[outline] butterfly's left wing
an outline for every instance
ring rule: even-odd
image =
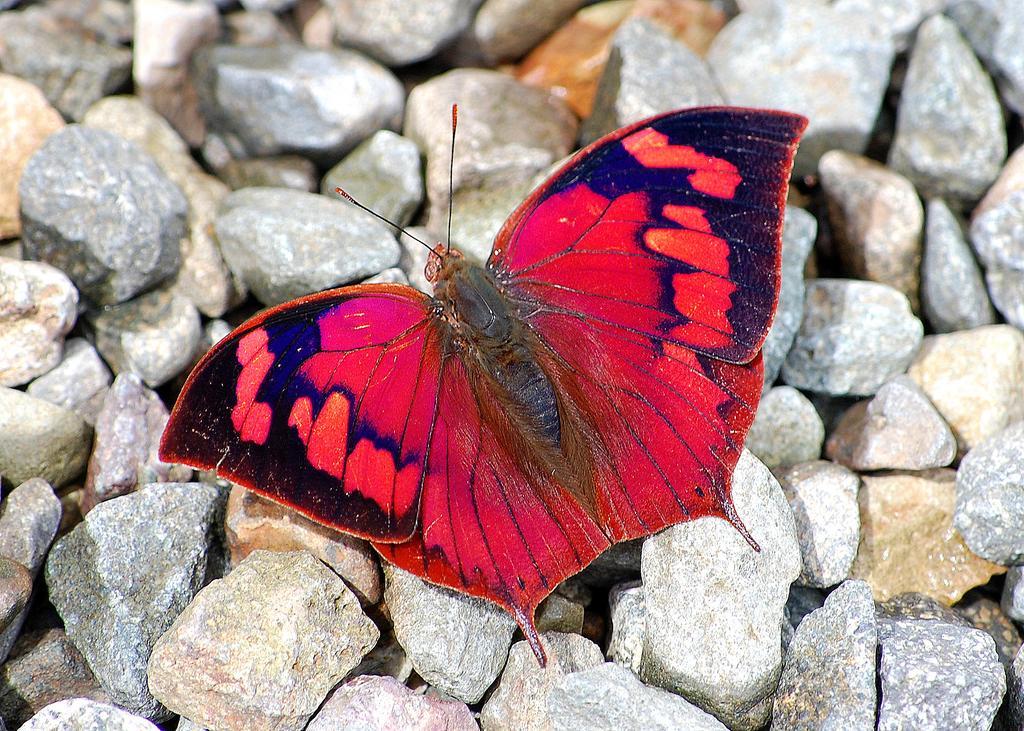
[[[797,142],[806,124],[805,118],[782,112],[729,108],[704,108],[671,113],[617,131],[577,154],[510,217],[497,238],[489,266],[509,296],[518,301],[525,320],[547,348],[547,370],[561,392],[590,422],[601,443],[593,445],[597,501],[602,522],[613,541],[647,535],[667,525],[703,515],[723,516],[743,531],[729,496],[730,477],[761,393],[762,368],[759,351],[773,318],[780,277],[780,238],[787,184]]]

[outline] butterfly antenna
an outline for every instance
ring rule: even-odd
[[[457,104],[452,104],[452,125],[449,178],[449,207],[447,233],[447,251],[450,252],[451,246],[452,212],[453,206],[453,183],[454,161],[455,140],[458,116],[458,108]]]
[[[402,234],[419,243],[432,252],[434,247],[432,247],[421,239],[413,235],[399,225],[374,211],[361,203],[340,187],[336,187],[335,192],[343,198],[374,217],[392,227]]]

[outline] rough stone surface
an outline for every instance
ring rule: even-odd
[[[849,575],[859,544],[861,528],[857,498],[860,482],[858,475],[839,465],[824,461],[814,461],[793,466],[779,475],[780,483],[793,511],[802,559],[802,567],[798,583],[807,586],[825,588],[839,583]]]
[[[0,386],[19,386],[52,369],[60,362],[65,336],[72,328],[77,317],[78,292],[67,276],[57,269],[44,263],[0,258],[0,350],[4,355],[0,368]]]
[[[553,718],[547,697],[557,682],[567,675],[602,665],[604,661],[601,651],[595,644],[578,635],[549,632],[540,636],[547,658],[547,665],[542,670],[527,642],[521,641],[513,645],[499,683],[481,710],[480,719],[483,731],[539,731],[552,728]]]
[[[563,25],[584,2],[584,0],[552,0],[542,3],[537,3],[530,0],[484,0],[468,27],[456,42],[455,53],[460,60],[465,59],[471,65],[493,66],[503,62],[514,61],[533,48],[548,35]]]
[[[408,224],[422,201],[424,194],[419,151],[415,143],[388,130],[381,130],[364,142],[326,174],[321,185],[321,194],[335,197],[335,188],[340,187],[366,207],[400,226]]]
[[[640,673],[646,621],[646,607],[643,586],[640,581],[631,581],[613,586],[608,593],[609,614],[611,625],[606,656],[612,661],[628,668],[634,673]]]
[[[428,227],[435,231],[445,231],[448,208],[451,127],[448,115],[437,113],[457,102],[460,110],[459,138],[454,169],[455,210],[462,210],[459,194],[463,189],[500,188],[529,180],[565,156],[572,149],[576,134],[576,122],[565,103],[547,92],[529,87],[502,73],[475,69],[457,69],[435,77],[414,88],[409,95],[403,134],[414,141],[425,155],[427,191],[430,206]],[[464,242],[457,238],[452,242],[460,247]]]
[[[100,306],[122,302],[177,272],[180,243],[186,232],[187,202],[180,190],[140,148],[107,131],[72,124],[49,137],[27,163],[19,184],[23,230],[22,245],[25,258],[45,261],[64,271],[87,299]]]
[[[344,202],[315,194],[273,188],[250,188],[233,192],[224,201],[216,223],[216,234],[227,262],[263,304],[274,305],[313,292],[365,278],[398,263],[399,248],[393,236],[384,226],[369,215]]]
[[[921,238],[924,221],[924,212],[914,186],[903,176],[868,158],[840,150],[833,150],[822,155],[819,165],[822,186],[828,199],[832,229],[836,237],[837,250],[846,272],[855,277],[890,285],[907,296],[916,311],[919,303],[919,276],[922,251]]]
[[[875,122],[889,78],[894,51],[891,38],[877,32],[869,15],[837,9],[812,0],[793,0],[772,5],[768,12],[739,14],[716,36],[707,58],[728,102],[745,106],[779,108],[802,113],[811,121],[796,156],[795,176],[813,173],[823,152],[837,148],[859,153],[864,151]]]
[[[164,719],[168,715],[147,687],[146,667],[153,646],[204,583],[213,527],[221,503],[217,488],[199,483],[152,484],[137,492],[96,506],[83,522],[56,543],[47,560],[46,579],[49,596],[63,620],[68,635],[83,654],[102,685],[119,706],[148,717]]]
[[[792,386],[835,396],[847,395],[870,396],[890,377],[904,372],[918,350],[923,334],[923,325],[911,312],[907,297],[891,287],[874,282],[840,279],[816,279],[807,282],[804,319],[782,370],[783,381]]]
[[[40,569],[57,532],[61,519],[61,504],[50,485],[42,478],[33,478],[20,484],[6,496],[0,507],[0,556],[13,560],[24,566],[35,575]]]
[[[153,482],[185,482],[192,476],[192,469],[181,465],[171,465],[160,460],[158,454],[159,441],[168,419],[168,412],[157,394],[144,386],[136,374],[120,374],[108,392],[96,422],[95,444],[89,463],[82,500],[82,510],[86,513],[99,503],[135,491],[139,486]]]
[[[1009,565],[1024,563],[1024,421],[1018,421],[975,447],[964,457],[957,472],[955,526],[973,553],[1000,564]]]
[[[1018,566],[1013,566],[1007,572],[1001,600],[1002,609],[1009,618],[1018,622],[1024,621],[1024,573],[1024,567]]]
[[[85,468],[91,444],[91,429],[82,418],[73,412],[13,389],[0,387],[0,472],[6,480],[17,484],[35,477],[41,477],[54,486],[61,487],[79,476]]]
[[[399,81],[385,68],[355,52],[341,49],[308,49],[296,44],[280,44],[271,46],[251,47],[221,45],[204,47],[193,56],[194,77],[209,131],[222,137],[236,155],[242,157],[298,153],[325,165],[333,164],[365,138],[382,128],[397,128],[403,112],[403,92]]]
[[[1008,150],[1001,108],[991,81],[952,21],[942,15],[935,15],[923,23],[917,34],[899,103],[896,133],[889,155],[889,166],[910,178],[922,195],[961,202],[978,200],[997,176]]]
[[[599,82],[592,112],[581,129],[582,143],[587,144],[619,128],[662,112],[693,107],[719,105],[724,101],[703,59],[674,37],[666,28],[644,18],[633,18],[622,24],[613,37],[610,54]]]
[[[365,605],[379,603],[382,593],[381,573],[374,552],[365,541],[319,524],[291,510],[238,486],[232,486],[225,518],[225,531],[232,564],[238,565],[255,550],[288,551],[305,550],[324,563],[343,579]]]
[[[883,620],[879,622],[878,632],[880,651],[879,671],[881,698],[877,728],[881,731],[896,731],[902,729],[957,729],[987,731],[991,726],[1006,689],[1006,679],[991,637],[982,631],[931,620]]]
[[[426,582],[400,569],[385,564],[385,601],[391,612],[396,637],[408,655],[417,673],[432,686],[449,695],[469,703],[477,703],[504,667],[513,632],[516,626],[510,615],[495,605],[480,599],[472,598]]]
[[[978,264],[965,238],[961,223],[942,199],[932,199],[927,206],[925,240],[921,276],[921,290],[922,308],[925,316],[936,332],[943,333],[969,329],[994,323],[995,317]]]
[[[713,716],[705,712],[678,696],[658,688],[644,685],[631,671],[613,663],[604,664],[565,675],[558,679],[547,694],[548,712],[551,719],[551,728],[557,731],[573,731],[586,728],[595,731],[670,731],[676,729],[691,731],[725,731],[726,727]]]
[[[1024,240],[1019,233],[1024,223],[1024,148],[1020,148],[1008,159],[998,178],[974,211],[970,229],[971,242],[983,265],[987,268],[1001,268],[1024,270]]]
[[[946,0],[837,0],[834,4],[837,9],[859,13],[876,22],[877,32],[889,35],[893,40],[896,51],[901,53],[907,50],[920,23],[926,18],[942,11],[946,4]]]
[[[559,588],[563,585],[559,585],[554,592],[541,602],[535,613],[535,626],[538,632],[557,632],[577,634],[583,634],[585,610],[584,605],[560,593]]]
[[[42,709],[20,728],[26,731],[110,731],[159,731],[158,727],[149,721],[112,705],[82,698],[72,698],[54,703]]]
[[[992,576],[1001,573],[1004,569],[975,555],[970,551],[953,524],[956,473],[951,470],[942,469],[916,473],[897,473],[875,476],[862,476],[862,486],[859,495],[862,539],[850,576],[870,583],[875,600],[884,601],[906,592],[918,592],[946,604],[955,603],[968,589],[985,584]]]
[[[817,221],[814,216],[803,209],[787,205],[782,236],[782,263],[780,293],[775,318],[762,348],[765,378],[765,389],[770,388],[777,378],[798,331],[803,315],[805,292],[804,269],[817,235]]]
[[[359,662],[380,637],[376,626],[361,612],[357,599],[339,578],[308,553],[256,551],[225,577],[204,588],[155,645],[149,664],[149,683],[153,694],[170,709],[210,728],[290,731],[302,729],[330,691]]]
[[[389,729],[411,731],[474,731],[478,728],[470,710],[464,703],[444,700],[416,693],[392,677],[363,676],[354,678],[334,690],[307,726],[305,731],[335,731],[339,729]]]
[[[90,425],[94,425],[112,380],[112,374],[93,346],[83,338],[74,338],[65,342],[62,359],[56,367],[31,382],[26,390],[29,395],[73,411],[83,418]]]
[[[870,729],[874,727],[876,706],[875,665],[877,630],[874,605],[869,587],[862,581],[847,581],[830,594],[823,607],[808,614],[799,625],[785,657],[783,670],[773,707],[771,728],[776,731],[818,728]]]
[[[234,190],[249,187],[277,187],[312,192],[317,190],[319,175],[315,164],[308,159],[297,155],[282,155],[278,156],[235,160],[230,160],[218,169],[216,174]]]
[[[0,556],[0,662],[5,660],[19,633],[33,591],[33,573],[27,568],[18,562],[4,556]]]
[[[1024,650],[1018,652],[1008,677],[1007,702],[1009,721],[1019,727],[1024,723]]]
[[[925,339],[908,372],[925,393],[950,427],[957,440],[959,451],[965,452],[1024,416],[1024,333],[1008,325],[992,325],[959,332],[930,336]]]
[[[779,467],[817,459],[820,455],[825,435],[824,425],[812,403],[797,390],[789,386],[779,386],[768,391],[763,396],[745,442],[746,447],[767,466],[772,469]]]
[[[0,188],[0,240],[21,234],[18,189],[16,184],[27,161],[48,136],[65,126],[60,114],[48,102],[38,87],[20,78],[7,74],[0,74],[0,179],[6,182]]]
[[[343,45],[359,49],[390,66],[401,66],[428,58],[459,36],[469,25],[481,0],[425,0],[411,5],[403,0],[329,0],[326,4],[331,9],[338,40]]]
[[[997,268],[990,268],[986,273],[986,282],[991,300],[995,307],[1008,323],[1020,329],[1024,329],[1024,270]]]
[[[858,471],[889,469],[921,470],[949,465],[957,453],[956,441],[948,426],[922,391],[909,376],[900,375],[886,382],[871,400],[860,402],[846,411],[826,443],[826,453],[829,458]]]
[[[644,544],[641,570],[644,583],[647,617],[641,679],[682,695],[735,729],[758,729],[766,722],[771,710],[771,697],[781,672],[781,626],[790,584],[798,577],[802,562],[792,513],[780,487],[766,467],[744,449],[733,477],[732,496],[739,516],[762,551],[756,554],[733,527],[719,519],[707,518],[676,525],[648,539]]]
[[[999,659],[1009,675],[1015,658],[1022,645],[1022,634],[1013,621],[1002,609],[999,602],[984,596],[966,599],[957,606],[956,611],[974,626],[986,632],[993,638]],[[1010,582],[1011,574],[1017,570],[1015,566],[1007,574],[1007,586]]]

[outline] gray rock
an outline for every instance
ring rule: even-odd
[[[430,252],[420,241],[430,244],[432,243],[431,234],[425,227],[415,226],[406,229],[406,234],[400,235],[399,240],[401,251],[399,265],[408,278],[412,286],[428,294],[433,294],[433,285],[426,279],[425,268]],[[414,240],[410,236],[414,236],[421,241]]]
[[[403,95],[401,84],[387,69],[353,51],[338,49],[310,49],[293,43],[259,47],[207,46],[193,56],[194,73],[200,101],[210,131],[222,136],[236,156],[245,157],[298,153],[325,165],[333,164],[360,142],[381,128],[397,128],[402,115]]]
[[[83,418],[87,424],[94,425],[112,379],[112,374],[93,346],[83,338],[73,338],[65,343],[62,360],[56,367],[31,382],[26,390],[29,395],[73,411]]]
[[[413,672],[413,667],[406,654],[392,634],[383,638],[376,646],[367,653],[359,664],[349,672],[347,678],[353,678],[364,675],[389,676],[403,683],[409,679]]]
[[[1002,112],[992,83],[952,20],[937,14],[923,23],[917,35],[900,99],[895,137],[889,155],[889,166],[907,176],[925,197],[938,197],[963,203],[979,199],[995,179],[1006,156],[1007,145]]]
[[[295,155],[280,155],[280,156],[230,160],[217,170],[217,174],[234,190],[250,187],[270,187],[287,188],[308,192],[316,192],[319,175],[315,164],[306,158]]]
[[[180,187],[188,203],[188,234],[181,242],[181,266],[171,283],[172,290],[192,301],[204,315],[218,317],[245,297],[245,291],[232,275],[224,261],[213,233],[212,225],[219,205],[229,191],[223,183],[203,171],[192,157],[188,146],[167,121],[140,99],[129,96],[116,96],[102,99],[90,108],[83,120],[83,124],[112,132],[138,145],[151,155],[170,180]],[[178,13],[179,0],[156,0],[155,4]],[[201,4],[192,2],[183,11],[186,15]]]
[[[846,411],[826,443],[826,453],[829,458],[858,471],[889,469],[921,470],[950,465],[957,452],[956,441],[949,427],[916,383],[909,376],[899,375],[886,382],[871,400],[860,402]]]
[[[969,40],[975,52],[984,62],[999,84],[1004,103],[1020,114],[1024,109],[1024,67],[1019,56],[1019,40],[1024,29],[1024,9],[1016,3],[999,0],[950,0],[945,13],[956,22],[964,36]]]
[[[884,284],[856,280],[834,279],[808,280],[803,322],[782,370],[783,381],[795,387],[835,395],[871,395],[889,378],[905,371],[918,350],[923,334],[923,324],[911,313],[909,301],[902,293]]]
[[[667,731],[685,728],[689,731],[725,731],[726,727],[714,717],[676,695],[660,689],[644,685],[631,671],[613,663],[605,663],[594,667],[565,675],[558,679],[549,692],[547,697],[551,728],[557,731],[574,731],[578,729],[590,729],[594,731]]]
[[[994,323],[995,317],[978,264],[966,241],[960,222],[942,199],[932,199],[927,207],[925,240],[921,276],[921,288],[922,308],[925,316],[936,332],[942,333],[968,329]]]
[[[1024,370],[1020,367],[1024,359],[1024,333],[1008,325],[992,325],[959,332],[930,336],[925,339],[908,373],[922,389],[953,431],[962,454],[1015,421],[1024,418]]]
[[[329,0],[326,4],[331,11],[339,43],[362,50],[390,66],[400,66],[429,58],[460,35],[468,26],[481,0],[422,0],[413,4],[398,0]]]
[[[612,38],[609,56],[598,84],[592,112],[581,129],[582,143],[587,144],[619,128],[662,112],[691,107],[720,105],[724,101],[704,60],[662,26],[643,18],[632,18],[623,23]]]
[[[987,439],[966,454],[957,473],[954,524],[972,552],[988,560],[1005,565],[1024,564],[1024,421],[1019,421]]]
[[[1006,320],[1010,324],[1024,331],[1024,270],[997,268],[990,268],[986,273],[986,281],[988,292],[995,307]]]
[[[474,731],[478,728],[470,710],[465,704],[457,701],[446,701],[425,695],[418,694],[392,677],[363,676],[354,678],[335,689],[307,726],[305,731],[335,731],[339,729],[389,729],[413,731]]]
[[[1024,724],[1024,650],[1020,650],[1017,654],[1008,677],[1006,703],[1007,701],[1007,715],[1011,724],[1020,727]]]
[[[781,671],[781,626],[789,586],[800,574],[801,558],[792,512],[778,483],[765,466],[744,449],[732,479],[732,495],[738,513],[761,550],[756,554],[736,530],[722,519],[706,518],[674,526],[646,540],[643,549],[642,565],[647,617],[641,673],[642,680],[679,694],[713,714],[733,729],[759,729],[771,713],[771,698]]]
[[[987,268],[1006,268],[1020,270],[1024,269],[1024,239],[1019,235],[1024,222],[1024,148],[1019,148],[1007,161],[996,181],[974,211],[970,229],[970,240],[983,265]]]
[[[605,588],[610,587],[617,583],[639,579],[643,539],[640,538],[612,545],[595,558],[593,562],[577,575],[578,579],[588,586]]]
[[[893,40],[896,52],[901,53],[907,50],[920,23],[927,17],[942,12],[946,4],[946,0],[837,0],[833,6],[838,10],[856,12],[875,22],[878,32],[889,35]]]
[[[0,472],[6,480],[17,484],[38,476],[57,487],[61,487],[78,477],[85,468],[91,444],[91,429],[82,418],[73,412],[13,389],[0,387]]]
[[[478,703],[503,668],[516,624],[509,614],[491,603],[425,582],[413,575],[389,565],[385,565],[385,602],[391,612],[396,637],[409,657],[416,671],[424,680],[444,693],[469,703]]]
[[[65,699],[45,707],[20,727],[26,731],[97,731],[101,729],[105,731],[159,731],[158,727],[149,721],[112,705],[82,698]]]
[[[547,666],[541,669],[527,642],[521,641],[513,645],[499,683],[481,710],[480,720],[483,731],[538,731],[551,728],[554,721],[552,710],[547,701],[549,694],[560,680],[567,675],[602,665],[604,659],[598,646],[579,635],[549,632],[540,636],[547,658]]]
[[[22,245],[25,258],[48,262],[68,274],[83,295],[99,306],[122,302],[174,274],[178,270],[180,241],[186,234],[187,203],[178,186],[168,179],[151,157],[135,145],[109,132],[72,124],[49,137],[27,163],[19,185],[23,231]]]
[[[65,335],[73,326],[77,317],[78,293],[71,281],[60,271],[43,263],[0,258],[0,352],[4,352],[4,361],[0,368],[0,386],[19,386],[52,369],[60,362]]]
[[[192,470],[186,466],[168,464],[160,460],[158,454],[159,441],[168,419],[168,412],[157,394],[144,386],[135,374],[128,373],[117,376],[106,397],[96,423],[95,445],[89,463],[82,500],[82,511],[88,512],[99,503],[134,491],[142,485],[153,482],[186,482],[192,476]]]
[[[815,461],[797,465],[779,475],[780,483],[793,511],[802,558],[802,568],[798,582],[805,586],[825,588],[838,584],[848,576],[857,552],[860,536],[860,521],[857,497],[861,482],[856,474],[839,465],[824,461]]]
[[[79,525],[57,542],[47,559],[46,578],[49,596],[63,620],[68,635],[87,660],[100,683],[119,706],[151,718],[167,718],[167,713],[147,687],[146,667],[154,645],[203,584],[220,498],[217,488],[199,483],[165,483],[151,485],[137,492],[96,506]]]
[[[781,281],[778,305],[773,323],[762,348],[766,391],[775,382],[794,340],[802,319],[805,293],[804,269],[817,235],[817,222],[813,215],[801,208],[787,205],[782,236],[782,258]]]
[[[1024,567],[1014,566],[1009,568],[1005,576],[1005,582],[1001,598],[1001,606],[1004,613],[1011,619],[1018,622],[1024,621],[1024,573]]]
[[[861,154],[865,149],[888,84],[894,49],[890,37],[877,31],[874,18],[859,12],[846,11],[811,0],[791,0],[766,7],[762,12],[741,13],[716,36],[706,58],[729,104],[788,109],[805,114],[810,121],[795,160],[795,177],[815,172],[819,157],[829,149],[842,149]]]
[[[770,469],[817,459],[820,455],[825,436],[824,425],[812,403],[797,390],[789,386],[780,386],[770,390],[763,395],[746,439],[746,447]]]
[[[26,567],[35,576],[41,567],[60,524],[62,511],[60,502],[50,485],[42,478],[33,478],[22,483],[7,495],[0,507],[0,556],[16,561]]]
[[[914,310],[918,310],[924,212],[914,187],[906,178],[867,158],[839,150],[833,150],[822,155],[819,165],[822,186],[828,198],[830,218],[836,238],[836,247],[846,273],[854,277],[890,285],[908,297]]]
[[[135,373],[148,385],[155,388],[174,378],[191,365],[193,356],[202,335],[202,327],[198,311],[190,299],[163,289],[144,294],[136,299],[89,314],[89,320],[95,331],[96,347],[117,374]]]
[[[464,190],[496,190],[526,183],[569,153],[576,138],[576,119],[563,101],[545,91],[527,86],[500,72],[474,69],[454,69],[415,87],[409,95],[403,134],[414,141],[425,155],[427,192],[430,205],[428,229],[439,232],[447,229],[451,127],[447,112],[456,101],[460,110],[460,126],[456,144],[454,173],[455,211],[465,210],[458,194]],[[456,236],[452,242],[464,250],[489,250],[490,242],[467,242]]]
[[[321,193],[330,197],[335,196],[335,188],[340,187],[369,209],[400,226],[408,224],[422,201],[424,192],[419,150],[414,142],[387,130],[381,130],[364,142],[326,174],[321,185]]]
[[[556,632],[578,634],[582,634],[584,625],[585,609],[584,605],[561,594],[556,586],[556,591],[543,600],[536,610],[535,617],[535,626],[538,632]]]
[[[1009,677],[1014,660],[1022,645],[1022,634],[1013,621],[1002,609],[999,602],[988,597],[974,595],[960,603],[955,610],[974,626],[988,633],[994,640],[998,657]],[[1007,582],[1009,584],[1009,575],[1016,570],[1012,568],[1008,573]]]
[[[0,667],[0,716],[15,729],[23,724],[35,713],[50,704],[71,697],[86,698],[105,703],[111,700],[97,682],[84,659],[61,629],[49,629],[24,634],[18,641],[9,660]]]
[[[784,652],[795,635],[795,631],[809,614],[823,606],[827,596],[826,592],[820,589],[793,584],[790,589],[789,596],[784,610],[785,622],[783,629],[784,633]]]
[[[223,27],[222,37],[224,42],[233,45],[251,47],[264,47],[285,44],[293,44],[299,41],[294,29],[275,14],[264,10],[238,10],[222,15]]]
[[[362,283],[385,283],[409,285],[409,279],[401,268],[397,267],[391,267],[375,275],[364,280]]]
[[[878,731],[896,731],[900,729],[956,729],[988,731],[1006,691],[1005,674],[996,654],[993,639],[983,631],[932,620],[883,620],[878,625],[880,652],[879,672],[881,695],[878,723]]]
[[[383,224],[347,203],[315,194],[282,189],[250,188],[234,192],[226,198],[216,222],[216,233],[226,260],[260,301],[269,306],[320,290],[362,279],[398,263],[399,249],[394,237]]]
[[[33,574],[24,566],[18,562],[0,555],[0,662],[5,660],[19,633],[31,598],[33,587]]]
[[[361,612],[357,598],[334,573],[307,553],[256,551],[224,578],[214,582],[201,591],[154,647],[149,666],[149,683],[154,695],[170,709],[210,728],[292,731],[302,729],[330,692],[380,638],[376,626]]]
[[[484,0],[469,26],[456,43],[454,52],[461,65],[474,65],[493,66],[518,59],[567,21],[584,4],[584,0],[549,0],[543,3],[537,3],[530,0]]]
[[[646,621],[646,607],[643,586],[640,581],[630,581],[611,587],[608,596],[610,624],[608,647],[606,655],[608,659],[629,669],[634,673],[640,673]]]
[[[771,729],[779,731],[802,729],[870,729],[874,727],[876,706],[875,665],[877,634],[874,605],[869,585],[861,581],[846,581],[830,594],[822,608],[812,612],[800,623],[786,654],[783,670],[773,708]]]
[[[0,20],[0,66],[6,72],[30,81],[40,88],[51,103],[67,117],[78,120],[94,101],[119,89],[129,78],[132,60],[131,52],[91,36],[87,30],[76,24],[63,22],[40,6],[24,12],[3,14]]]

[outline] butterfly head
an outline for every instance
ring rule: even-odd
[[[462,258],[461,252],[454,250],[442,243],[437,243],[431,250],[426,263],[424,273],[427,281],[434,285],[444,278],[446,268],[450,268],[456,261]]]

